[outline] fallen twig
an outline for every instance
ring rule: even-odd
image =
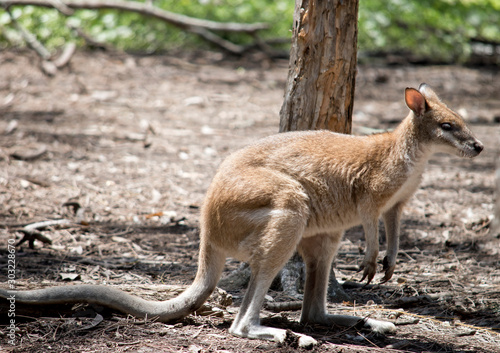
[[[43,156],[47,151],[46,146],[42,146],[36,150],[32,152],[22,153],[24,152],[15,152],[11,154],[10,153],[10,157],[17,160],[28,161],[32,161],[37,159]]]
[[[46,228],[51,226],[72,224],[71,223],[71,221],[67,219],[58,219],[60,220],[55,220],[43,221],[34,223],[27,225],[22,229],[27,230],[33,230],[37,229],[38,230],[42,230]]]
[[[42,233],[34,230],[30,231],[23,229],[22,229],[18,231],[24,234],[23,238],[15,245],[18,246],[24,243],[24,242],[28,241],[29,245],[29,247],[33,249],[34,247],[34,241],[37,240],[41,241],[43,243],[50,244],[48,245],[52,244],[52,240],[48,237],[46,236]]]
[[[438,300],[452,297],[456,294],[453,292],[443,292],[441,293],[434,293],[430,294],[407,297],[400,298],[396,303],[396,305],[401,306],[413,305],[414,304],[424,302],[429,302],[434,300]]]
[[[32,184],[37,185],[44,188],[50,187],[51,184],[49,182],[36,178],[30,177],[26,176],[28,177],[21,178]]]
[[[64,219],[60,219],[58,220],[54,220],[38,222],[27,225],[18,231],[24,234],[23,238],[15,245],[18,246],[22,244],[27,241],[28,241],[30,248],[34,248],[34,241],[37,240],[47,244],[52,244],[52,240],[48,237],[39,231],[51,226],[72,224],[70,220]]]
[[[88,46],[99,49],[110,51],[112,47],[104,43],[97,41],[91,37],[80,28],[75,26],[70,26],[68,27],[75,31],[78,36],[84,39]]]
[[[58,58],[53,61],[54,65],[59,69],[65,67],[70,61],[76,50],[76,44],[74,43],[68,43],[64,48],[63,52],[61,54]]]
[[[265,308],[273,312],[292,311],[297,311],[302,309],[302,302],[300,301],[289,301],[285,302],[266,302],[264,305]]]

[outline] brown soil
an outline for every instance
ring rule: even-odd
[[[41,231],[52,239],[52,245],[35,241],[33,250],[25,243],[16,248],[16,289],[83,283],[109,284],[158,301],[172,296],[191,282],[196,271],[199,205],[219,163],[230,153],[256,139],[276,132],[288,62],[268,62],[261,60],[230,60],[215,52],[143,57],[122,54],[78,53],[69,67],[50,79],[40,72],[37,58],[28,52],[0,52],[0,255],[0,280],[7,288],[8,268],[8,243],[21,239],[20,227],[39,221],[69,218],[73,223]],[[432,158],[421,187],[407,207],[403,216],[401,253],[395,275],[389,283],[365,288],[346,286],[354,301],[328,305],[331,311],[392,320],[399,326],[396,335],[380,336],[350,328],[300,326],[297,311],[274,313],[263,310],[264,323],[314,335],[321,343],[315,352],[382,352],[391,351],[432,352],[500,352],[500,239],[488,227],[493,213],[495,161],[500,152],[500,74],[494,70],[453,67],[359,67],[354,122],[355,132],[362,127],[391,128],[407,114],[402,98],[404,88],[426,82],[471,122],[473,129],[486,146],[479,158],[465,160],[443,155]],[[104,311],[98,317],[99,308],[40,308],[40,313],[51,318],[21,318],[22,307],[17,303],[17,338],[14,346],[8,344],[6,325],[0,331],[0,350],[16,352],[238,352],[295,351],[293,341],[286,345],[234,337],[227,332],[245,288],[232,288],[233,304],[208,316],[194,315],[175,325],[147,322]],[[337,277],[353,281],[361,277],[353,269],[359,264],[365,239],[358,227],[347,234],[336,263]],[[226,273],[238,267],[238,262],[228,259]],[[62,311],[77,311],[81,316],[57,316]],[[270,291],[270,296],[281,300],[280,291]],[[208,302],[214,307],[221,304],[215,297]]]

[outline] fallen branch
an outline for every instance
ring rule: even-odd
[[[39,231],[49,227],[59,225],[67,225],[71,223],[71,221],[64,219],[60,219],[58,220],[54,220],[38,222],[27,225],[17,231],[24,234],[23,238],[15,245],[18,246],[22,244],[27,241],[30,248],[34,248],[34,241],[37,240],[47,244],[52,244],[52,240],[48,237]]]
[[[287,301],[285,302],[265,302],[264,307],[265,308],[270,311],[274,312],[293,311],[297,311],[302,309],[302,302],[300,301]]]
[[[68,43],[64,48],[63,52],[61,54],[57,59],[53,60],[54,65],[59,69],[65,67],[70,61],[76,50],[76,44],[74,43]]]
[[[224,23],[201,19],[194,18],[183,15],[170,12],[154,6],[149,3],[142,3],[134,1],[114,0],[62,0],[58,1],[50,0],[0,0],[0,5],[7,7],[14,5],[19,5],[24,6],[28,5],[55,8],[59,10],[63,14],[67,15],[69,10],[80,9],[113,9],[133,12],[159,19],[187,31],[198,35],[216,45],[234,54],[242,54],[245,48],[225,40],[211,31],[234,32],[246,33],[255,36],[258,31],[269,28],[269,24],[261,23],[246,24],[230,22]]]
[[[92,38],[82,30],[79,28],[75,26],[69,26],[69,28],[73,30],[79,37],[83,38],[87,45],[88,46],[92,48],[100,49],[108,51],[112,50],[112,47],[108,45],[105,43],[99,42],[95,40]]]
[[[46,146],[41,146],[41,147],[34,151],[24,151],[26,150],[21,151],[17,151],[11,154],[10,153],[10,157],[17,160],[28,161],[32,161],[37,159],[43,156],[47,151],[47,150]]]
[[[58,70],[59,69],[67,65],[70,61],[72,57],[76,50],[76,43],[68,43],[65,47],[61,55],[57,58],[53,60],[43,60],[41,64],[42,70],[49,76],[55,76]]]
[[[205,28],[200,27],[190,28],[190,32],[194,33],[198,35],[204,39],[216,45],[229,52],[234,54],[241,55],[245,51],[245,47],[238,45],[226,40]]]
[[[42,233],[35,230],[30,230],[23,229],[19,230],[19,232],[24,234],[22,239],[15,246],[19,246],[25,242],[28,242],[29,246],[29,248],[33,249],[34,247],[34,241],[37,240],[43,243],[51,245],[52,244],[52,240],[48,237]]]
[[[410,306],[422,303],[427,303],[432,302],[438,300],[442,300],[454,297],[456,294],[452,291],[448,292],[434,293],[428,294],[409,297],[403,297],[396,301],[396,305],[403,307]]]

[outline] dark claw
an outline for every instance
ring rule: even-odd
[[[372,275],[368,277],[366,285],[369,285],[375,276],[375,274]]]
[[[383,260],[383,271],[386,271],[389,267],[388,257],[386,255]]]
[[[391,279],[392,275],[390,276],[387,275],[387,272],[382,279],[381,278],[380,284],[383,284],[387,282]]]
[[[363,282],[367,275],[365,274],[363,274],[362,279],[361,277],[360,282]]]
[[[361,272],[365,267],[364,265],[360,265],[357,271],[357,273]]]
[[[387,256],[383,258],[383,270],[385,273],[385,274],[380,283],[382,284],[387,282],[392,278],[395,268],[395,266],[390,266],[389,263]]]
[[[363,270],[365,270],[361,279],[360,282],[363,282],[366,278],[367,280],[367,282],[365,286],[369,285],[373,279],[375,274],[371,275],[369,275],[368,270],[367,272],[364,265],[361,265],[358,271],[359,272]]]
[[[364,287],[367,287],[371,282],[373,278],[372,276],[370,279],[369,277]]]

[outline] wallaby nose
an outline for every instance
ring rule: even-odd
[[[483,144],[481,142],[477,141],[478,142],[474,142],[473,147],[475,151],[479,154],[484,148]]]

